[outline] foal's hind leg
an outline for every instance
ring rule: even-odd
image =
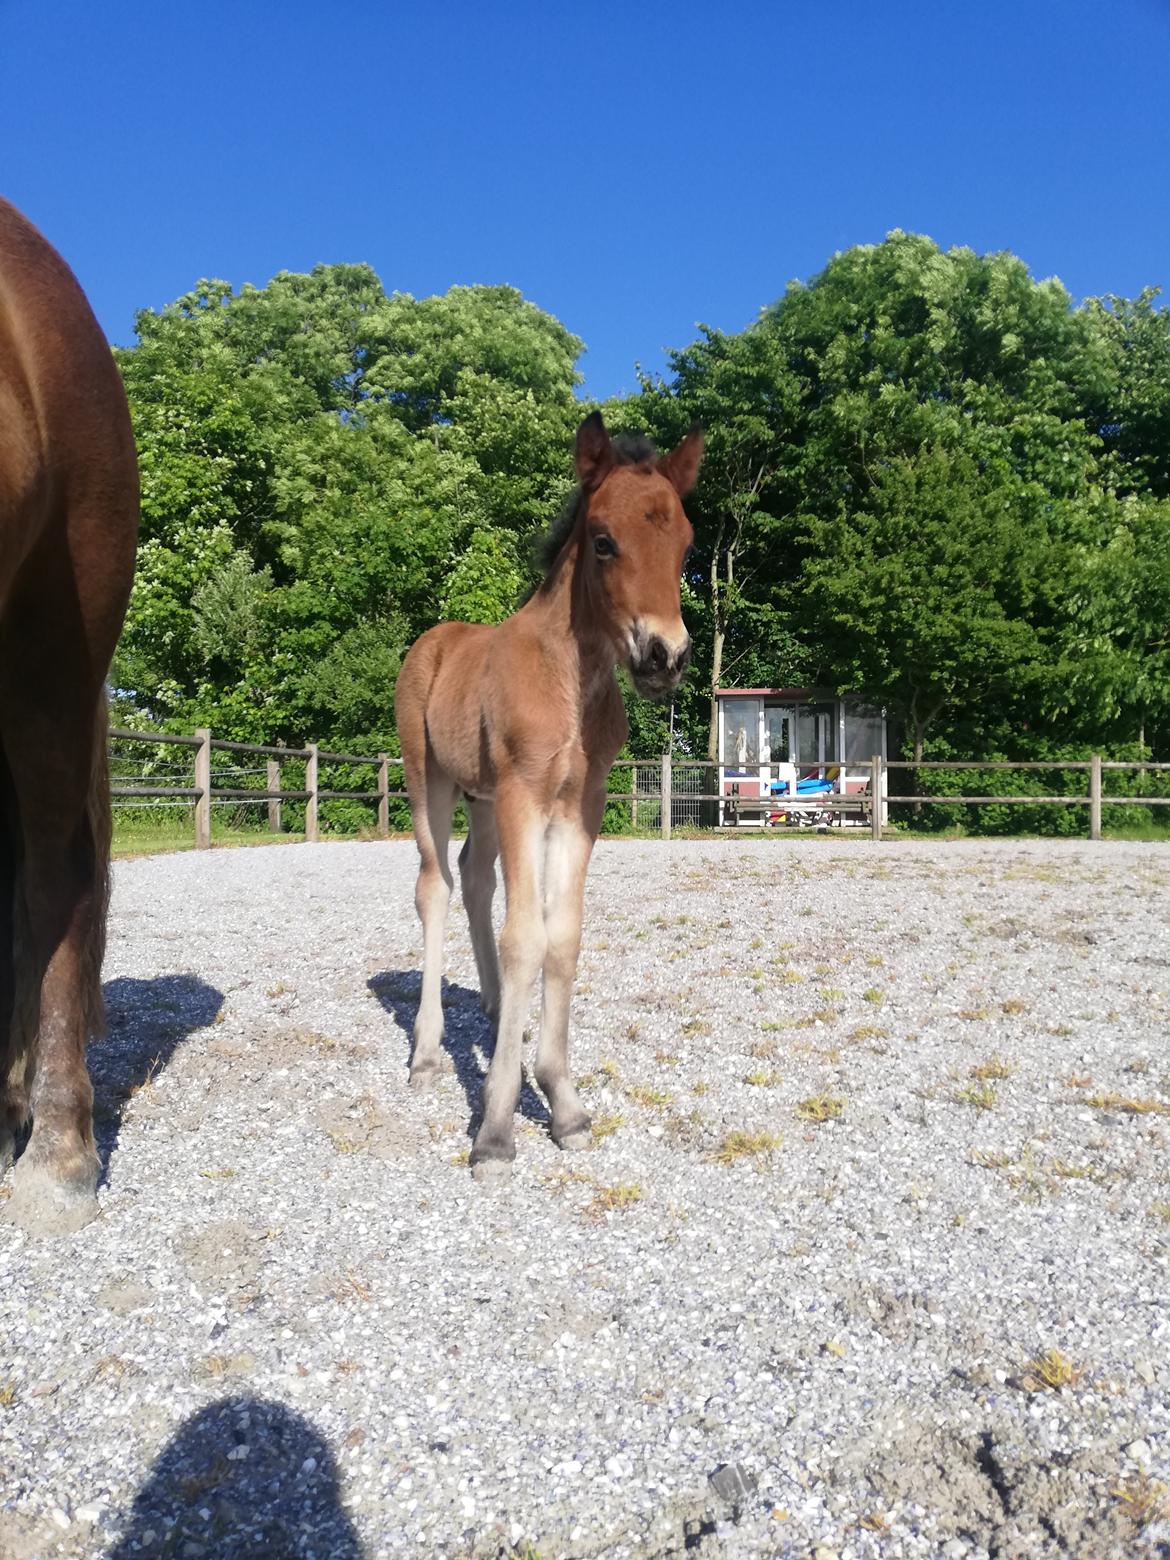
[[[499,1018],[500,982],[496,942],[492,922],[492,903],[496,886],[495,862],[498,854],[498,841],[493,803],[489,801],[468,799],[467,804],[470,825],[468,835],[459,857],[461,887],[479,979],[481,1008],[494,1023]]]
[[[414,830],[420,855],[420,869],[416,887],[415,901],[425,937],[421,999],[413,1030],[414,1043],[410,1066],[410,1083],[417,1088],[427,1087],[443,1070],[441,1043],[444,1029],[441,999],[444,933],[453,879],[448,859],[451,820],[455,802],[455,787],[444,776],[429,776],[423,801],[414,805]]]

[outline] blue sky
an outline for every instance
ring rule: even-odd
[[[586,389],[600,396],[635,387],[634,362],[660,371],[666,348],[689,343],[699,320],[732,331],[837,250],[900,227],[929,233],[942,244],[1015,250],[1038,276],[1059,275],[1075,297],[1169,283],[1170,6],[1166,0],[814,0],[735,4],[381,3],[354,5],[248,0],[209,9],[148,0],[0,0],[0,190],[32,216],[73,265],[112,341],[131,342],[136,309],[163,306],[204,275],[263,284],[275,271],[340,260],[371,262],[387,287],[426,296],[456,283],[509,282],[584,338]]]

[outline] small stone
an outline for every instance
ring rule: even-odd
[[[1156,1370],[1149,1360],[1140,1360],[1135,1367],[1136,1374],[1145,1384],[1152,1385],[1156,1382]]]
[[[51,1519],[60,1529],[67,1530],[71,1525],[71,1518],[61,1507],[54,1507],[50,1513]]]
[[[709,1476],[709,1483],[718,1497],[730,1504],[737,1504],[755,1492],[758,1482],[757,1478],[740,1463],[719,1465]]]
[[[1148,1465],[1151,1459],[1151,1450],[1147,1441],[1143,1439],[1135,1439],[1125,1447],[1126,1454],[1135,1462],[1144,1465]]]
[[[235,1447],[226,1454],[229,1461],[242,1461],[247,1459],[251,1448],[246,1444],[242,1444]]]
[[[100,1505],[94,1504],[78,1506],[74,1513],[75,1520],[82,1523],[91,1524],[97,1523],[100,1519],[102,1509]]]
[[[31,1387],[27,1395],[31,1398],[45,1398],[56,1394],[59,1389],[59,1382],[42,1382]]]
[[[301,1474],[310,1475],[316,1471],[318,1465],[316,1458],[310,1456],[304,1460],[301,1466]]]

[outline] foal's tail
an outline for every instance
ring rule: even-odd
[[[10,899],[0,910],[0,1089],[0,1105],[7,1085],[11,1107],[22,1103],[27,1066],[39,1025],[40,984],[43,973],[32,951],[25,879],[25,847],[16,792],[6,757],[0,747],[0,879]],[[104,690],[98,701],[91,740],[90,774],[85,803],[83,846],[92,872],[89,921],[81,968],[81,1004],[87,1036],[97,1038],[105,1031],[101,976],[105,947],[112,823],[107,740],[107,708]]]

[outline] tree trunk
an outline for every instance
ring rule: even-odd
[[[720,684],[725,636],[725,629],[722,623],[721,614],[717,614],[713,638],[712,652],[710,714],[708,752],[708,760],[713,763],[718,762],[718,701],[715,694]]]

